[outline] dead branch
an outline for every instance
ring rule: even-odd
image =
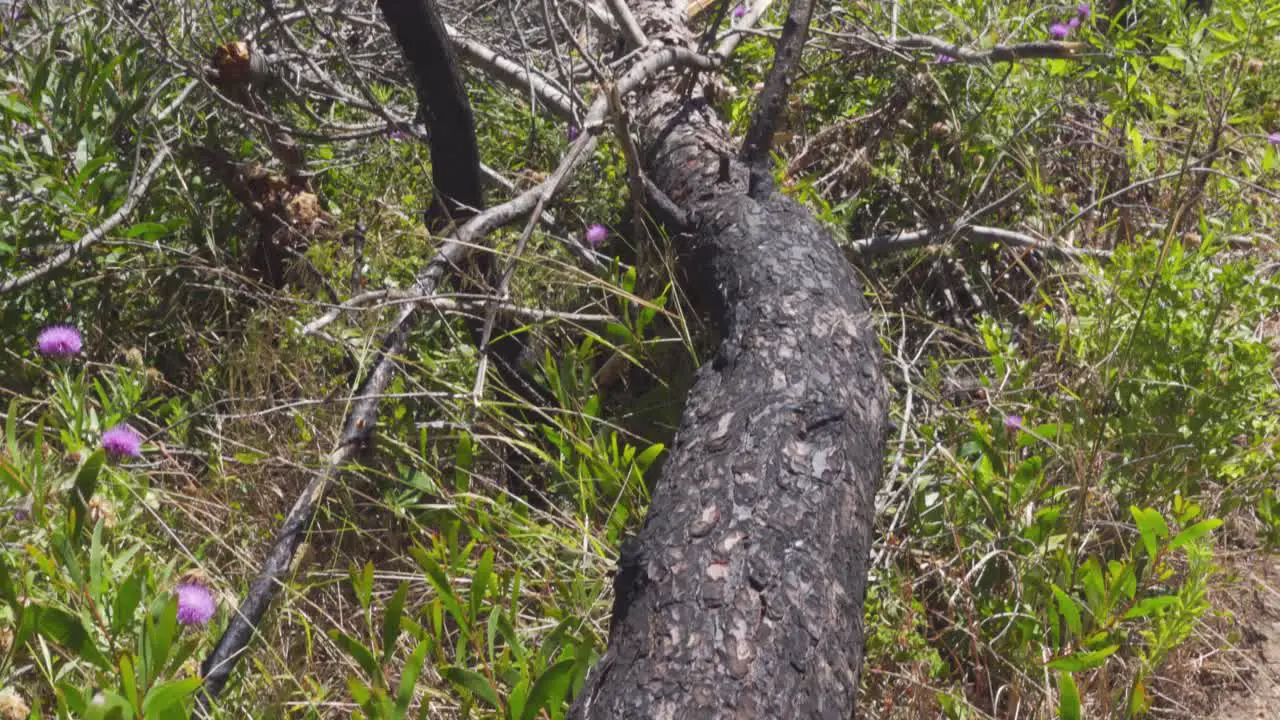
[[[927,228],[882,235],[855,240],[849,246],[850,251],[862,257],[872,258],[924,247],[943,244],[960,239],[995,242],[1007,245],[1032,249],[1059,257],[1079,259],[1085,257],[1109,257],[1110,253],[1104,250],[1089,248],[1077,248],[1049,243],[1019,232],[979,225],[957,224],[934,228]]]
[[[752,171],[752,183],[749,192],[754,198],[768,191],[765,185],[772,185],[770,155],[773,145],[773,139],[782,109],[790,92],[790,86],[800,62],[801,52],[808,35],[808,29],[814,7],[813,0],[792,0],[782,34],[775,46],[773,65],[765,80],[763,89],[757,99],[757,105],[743,142],[739,158]]]
[[[135,177],[131,183],[124,203],[101,223],[83,235],[60,252],[28,272],[13,279],[0,284],[0,296],[22,288],[43,277],[53,271],[64,266],[83,251],[106,238],[111,231],[127,220],[146,195],[152,182],[170,155],[168,148],[162,145],[143,172]]]

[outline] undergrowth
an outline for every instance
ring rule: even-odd
[[[879,320],[898,427],[886,457],[866,614],[867,661],[859,704],[865,717],[1183,717],[1212,710],[1199,695],[1180,704],[1176,682],[1194,683],[1188,653],[1221,644],[1201,630],[1215,612],[1211,592],[1230,587],[1223,543],[1273,551],[1280,539],[1277,477],[1279,292],[1274,282],[1277,181],[1280,5],[1225,0],[1204,16],[1168,0],[1119,17],[1033,3],[917,3],[890,10],[845,2],[819,20],[775,150],[776,177],[845,243],[904,229],[950,227],[947,243],[873,259],[851,251]],[[5,435],[0,470],[0,716],[188,718],[198,689],[198,665],[234,612],[285,512],[330,451],[350,400],[406,290],[440,244],[420,222],[431,192],[427,146],[408,131],[414,94],[386,65],[382,30],[331,11],[292,18],[293,38],[262,24],[277,47],[313,42],[328,73],[370,89],[359,101],[273,89],[255,112],[297,132],[324,219],[290,247],[290,280],[273,288],[254,263],[265,237],[253,214],[201,160],[213,148],[248,166],[280,171],[263,121],[193,77],[210,49],[188,37],[240,38],[261,19],[256,3],[231,3],[193,19],[165,6],[135,19],[114,2],[76,6],[25,3],[4,20],[0,160],[0,284],[27,272],[118,210],[153,157],[162,168],[128,220],[66,265],[5,296],[0,312]],[[684,299],[669,239],[630,213],[624,153],[608,136],[520,251],[518,226],[494,236],[497,263],[516,267],[511,294],[531,349],[523,360],[550,398],[536,408],[483,367],[462,319],[490,308],[458,293],[413,335],[382,407],[376,440],[324,505],[278,602],[217,708],[222,717],[560,717],[604,649],[618,543],[641,523],[695,368],[715,347]],[[468,77],[485,162],[520,190],[552,173],[573,131],[474,71]],[[933,52],[890,52],[851,40],[866,27],[925,33],[974,48],[1044,40],[1050,23],[1075,16],[1078,57],[986,65],[944,62]],[[714,102],[739,132],[772,55],[768,36],[748,39],[728,67],[729,90]],[[1009,227],[1045,243],[1099,251],[1065,256],[963,236],[957,224]],[[80,329],[79,353],[39,352],[37,334],[55,323]],[[609,228],[595,266],[569,251],[592,222]],[[202,621],[178,603],[178,586],[205,587],[216,609]],[[143,439],[137,453],[103,448],[103,433],[127,424]],[[191,23],[183,40],[158,41],[170,23]],[[307,324],[340,307],[333,321],[308,334]]]

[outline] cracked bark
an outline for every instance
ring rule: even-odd
[[[749,169],[736,158],[726,127],[702,99],[679,94],[674,76],[667,73],[638,96],[639,143],[648,178],[685,213],[692,226],[675,240],[685,256],[688,277],[703,278],[699,302],[720,327],[723,342],[711,362],[700,369],[641,532],[624,543],[618,569],[608,651],[590,675],[569,716],[576,718],[849,718],[853,713],[863,650],[862,620],[875,491],[881,475],[888,412],[879,345],[859,283],[829,234],[803,206],[771,190],[748,198]],[[692,38],[683,24],[683,2],[633,4],[646,35],[692,48]]]

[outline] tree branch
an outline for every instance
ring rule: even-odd
[[[1069,258],[1096,257],[1109,257],[1110,253],[1104,250],[1089,248],[1077,248],[1049,243],[1019,232],[987,226],[963,224],[954,224],[940,227],[919,229],[875,236],[853,241],[849,247],[852,252],[867,258],[873,258],[913,249],[946,243],[953,239],[960,238],[997,242],[1012,246],[1034,249],[1048,254]]]
[[[483,205],[479,150],[476,139],[474,116],[457,69],[457,61],[446,27],[430,0],[379,0],[378,5],[413,73],[420,106],[430,114],[432,178],[436,193],[428,216],[437,220],[452,219],[460,223],[475,214]]]
[[[142,174],[131,184],[124,203],[99,225],[94,228],[60,252],[25,274],[0,284],[0,295],[19,290],[51,272],[66,265],[77,255],[93,245],[101,241],[113,230],[127,220],[145,196],[152,182],[169,155],[168,148],[162,146]]]
[[[625,0],[606,0],[610,10],[622,29],[632,49],[644,47],[648,44],[648,39],[636,21]]]
[[[752,197],[759,197],[772,185],[769,164],[773,138],[781,112],[787,101],[793,76],[799,65],[802,50],[807,37],[814,4],[814,0],[792,0],[781,36],[775,46],[774,62],[757,102],[757,106],[743,141],[740,159],[751,170],[751,182],[749,193]]]
[[[448,31],[461,55],[471,63],[486,71],[497,80],[510,87],[521,90],[530,90],[556,116],[567,121],[575,121],[574,108],[580,107],[581,102],[567,94],[549,80],[535,71],[526,72],[525,67],[478,42],[461,36],[456,30],[450,27]]]
[[[1004,62],[1013,62],[1030,59],[1078,59],[1083,51],[1092,47],[1086,43],[1070,41],[1045,41],[1005,45],[997,45],[987,49],[974,49],[927,35],[912,35],[896,39],[888,38],[866,31],[855,33],[823,33],[840,39],[850,44],[875,48],[893,52],[909,52],[930,51],[958,62],[981,64]]]

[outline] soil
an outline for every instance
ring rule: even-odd
[[[1213,712],[1201,717],[1219,720],[1280,720],[1280,554],[1257,554],[1252,562],[1239,562],[1234,569],[1240,578],[1238,604],[1233,610],[1240,635],[1233,651],[1232,664],[1237,666],[1239,679],[1244,687],[1237,692],[1225,693],[1222,704]]]

